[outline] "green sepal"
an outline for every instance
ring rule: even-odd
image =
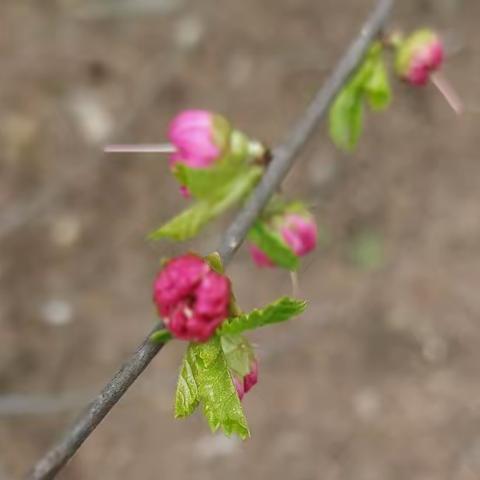
[[[177,241],[184,241],[192,238],[197,235],[202,228],[211,220],[215,218],[234,205],[242,200],[251,190],[255,186],[262,174],[262,169],[259,167],[251,167],[241,175],[234,178],[218,192],[215,199],[209,200],[200,200],[158,229],[149,234],[148,240],[159,240],[165,238]]]
[[[214,271],[220,274],[224,274],[224,267],[219,253],[218,252],[214,252],[204,257],[207,262]]]
[[[268,227],[264,222],[257,220],[248,233],[248,239],[267,255],[272,262],[279,266],[293,271],[299,268],[299,259],[281,237],[281,236]]]
[[[282,298],[262,309],[255,309],[249,313],[228,319],[216,330],[219,335],[238,335],[247,330],[251,330],[275,323],[280,323],[300,314],[305,311],[307,305],[306,301],[294,299],[287,297]]]

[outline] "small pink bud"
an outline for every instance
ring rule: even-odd
[[[233,381],[236,388],[237,394],[240,400],[242,400],[245,394],[253,388],[253,386],[257,384],[258,380],[258,364],[257,360],[254,360],[251,365],[251,371],[245,375],[242,380],[237,378],[238,377],[233,377]]]
[[[252,389],[254,385],[256,385],[258,381],[258,362],[255,360],[252,364],[250,372],[244,377],[244,392],[246,393]]]
[[[292,249],[296,255],[303,256],[309,253],[316,247],[317,239],[317,227],[312,217],[295,214],[292,213],[287,215],[284,219],[281,229],[281,234],[285,241]]]
[[[259,267],[272,267],[275,265],[274,264],[270,259],[260,248],[253,244],[251,244],[247,247],[249,248],[250,254],[255,264]]]
[[[227,120],[223,117],[217,114],[202,110],[187,110],[178,114],[171,122],[168,132],[168,138],[177,150],[170,156],[170,166],[174,167],[175,164],[180,163],[192,168],[207,168],[220,158],[223,152],[228,145],[230,140],[231,128]]]
[[[233,377],[233,382],[235,386],[239,399],[242,400],[244,396],[245,392],[244,387],[244,381],[237,378],[238,377]]]
[[[154,301],[160,314],[164,317],[165,324],[174,336],[186,340],[201,342],[208,340],[214,333],[219,324],[223,322],[228,315],[228,308],[230,300],[230,283],[228,278],[213,271],[205,260],[193,254],[187,254],[170,260],[158,274],[154,284]]]
[[[401,78],[415,86],[421,86],[426,85],[430,78],[431,73],[440,68],[444,57],[444,48],[441,40],[435,32],[427,29],[423,29],[415,32],[411,35],[398,47],[396,61],[396,69]]]
[[[308,214],[292,213],[287,213],[282,216],[277,217],[274,221],[274,230],[281,235],[284,241],[296,255],[300,257],[305,255],[312,251],[316,246],[317,242],[317,227],[314,218]],[[262,267],[271,267],[275,265],[265,252],[262,251],[258,246],[251,244],[249,248],[252,259],[257,266]]]

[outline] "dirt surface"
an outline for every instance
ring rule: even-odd
[[[478,22],[480,5],[476,0],[400,0],[391,24],[412,27],[432,24],[446,35],[450,52],[446,73],[466,101],[468,112],[457,119],[433,87],[415,91],[397,83],[391,113],[368,116],[365,134],[355,155],[342,155],[330,144],[323,126],[286,182],[285,191],[311,202],[324,232],[321,248],[304,262],[300,276],[301,292],[312,304],[303,319],[253,336],[260,347],[261,382],[244,401],[253,436],[245,443],[210,435],[202,417],[175,422],[171,413],[176,374],[184,344],[168,345],[58,478],[67,479],[148,479],[276,478],[338,480],[474,480],[480,479],[480,328],[480,252],[478,128],[480,67]],[[157,1],[154,8],[126,8],[136,2],[25,1],[1,0],[0,15],[0,480],[19,479],[72,420],[142,339],[155,319],[150,288],[160,258],[185,248],[144,242],[144,234],[184,206],[162,158],[129,155],[105,157],[100,148],[108,139],[120,142],[162,142],[168,119],[179,109],[197,106],[223,112],[242,129],[272,144],[281,140],[355,33],[374,0]],[[229,269],[240,303],[247,309],[266,303],[291,289],[287,273],[255,270],[243,249]],[[226,218],[188,246],[205,253],[216,247]]]

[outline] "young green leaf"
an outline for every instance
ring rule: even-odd
[[[373,63],[370,76],[364,85],[365,94],[370,106],[374,110],[382,110],[388,107],[391,101],[392,95],[391,89],[385,64],[382,58],[378,57]]]
[[[363,115],[363,98],[361,89],[355,84],[348,84],[337,96],[329,112],[329,133],[334,143],[340,148],[349,151],[353,150],[357,143],[362,131]]]
[[[279,235],[268,228],[264,222],[260,221],[256,221],[252,228],[249,230],[248,239],[264,252],[276,265],[293,271],[297,269],[299,265],[299,259],[286,243],[282,239]]]
[[[212,217],[212,210],[208,202],[204,201],[198,201],[189,208],[185,210],[158,229],[152,232],[148,235],[148,239],[153,241],[168,238],[177,241],[183,241],[195,236],[201,229]]]
[[[241,177],[248,171],[250,167],[244,163],[239,161],[235,156],[229,155],[213,166],[208,168],[200,169],[191,168],[182,164],[177,164],[175,168],[174,173],[180,183],[186,187],[193,197],[203,200],[214,201],[220,198],[224,195],[225,185],[231,183],[235,177]]]
[[[184,241],[196,236],[199,232],[208,222],[221,214],[226,210],[242,200],[248,194],[258,181],[262,173],[261,167],[252,167],[240,176],[233,178],[231,182],[225,185],[215,200],[199,200],[191,207],[180,214],[158,229],[151,233],[148,237],[151,240],[159,240],[163,238],[167,238],[177,241]]]
[[[192,343],[188,349],[194,360],[193,374],[198,388],[198,397],[203,407],[203,411],[213,432],[221,428],[225,434],[229,436],[235,434],[244,439],[250,435],[249,428],[226,361],[218,336],[214,336],[207,343]]]
[[[199,404],[199,397],[198,388],[194,373],[195,361],[191,346],[189,346],[183,360],[183,363],[178,380],[175,399],[175,418],[182,418],[191,415]]]
[[[249,313],[236,317],[228,319],[221,325],[217,331],[218,335],[234,335],[239,334],[245,331],[254,329],[268,325],[285,321],[300,314],[305,310],[307,305],[305,301],[292,299],[288,297],[284,297],[262,309],[256,309]]]
[[[329,113],[329,132],[333,141],[339,148],[350,151],[356,146],[362,131],[364,103],[366,99],[373,110],[380,110],[386,108],[391,100],[391,91],[385,64],[382,56],[383,48],[380,42],[374,42],[360,67],[336,97]]]
[[[249,373],[251,368],[251,364],[254,359],[252,348],[246,338],[240,335],[223,335],[219,338],[221,339],[221,344],[229,369],[241,377],[243,377]]]

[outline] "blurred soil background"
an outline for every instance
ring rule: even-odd
[[[399,0],[390,25],[412,28],[431,24],[446,36],[449,54],[445,72],[466,101],[467,113],[458,119],[432,87],[414,90],[395,81],[395,99],[389,114],[369,114],[358,150],[352,156],[339,153],[330,143],[323,124],[285,183],[285,191],[309,201],[322,228],[322,246],[304,261],[300,279],[302,294],[311,304],[303,319],[253,335],[260,348],[260,382],[244,401],[253,436],[245,443],[211,435],[201,416],[176,422],[171,414],[175,383],[184,345],[179,342],[166,347],[58,477],[62,479],[181,479],[473,480],[480,479],[480,165],[479,161],[480,3],[475,0]],[[163,158],[150,155],[102,155],[101,148],[106,142],[163,142],[168,121],[180,109],[196,107],[221,111],[241,129],[271,144],[279,143],[358,30],[375,0],[199,0],[41,0],[0,0],[0,480],[18,479],[61,433],[140,342],[156,318],[151,301],[151,283],[161,258],[186,249],[169,243],[149,244],[144,235],[185,206]],[[229,269],[238,297],[245,309],[261,305],[291,291],[288,273],[255,270],[243,248]],[[188,246],[205,254],[214,249],[228,221],[226,217]]]

